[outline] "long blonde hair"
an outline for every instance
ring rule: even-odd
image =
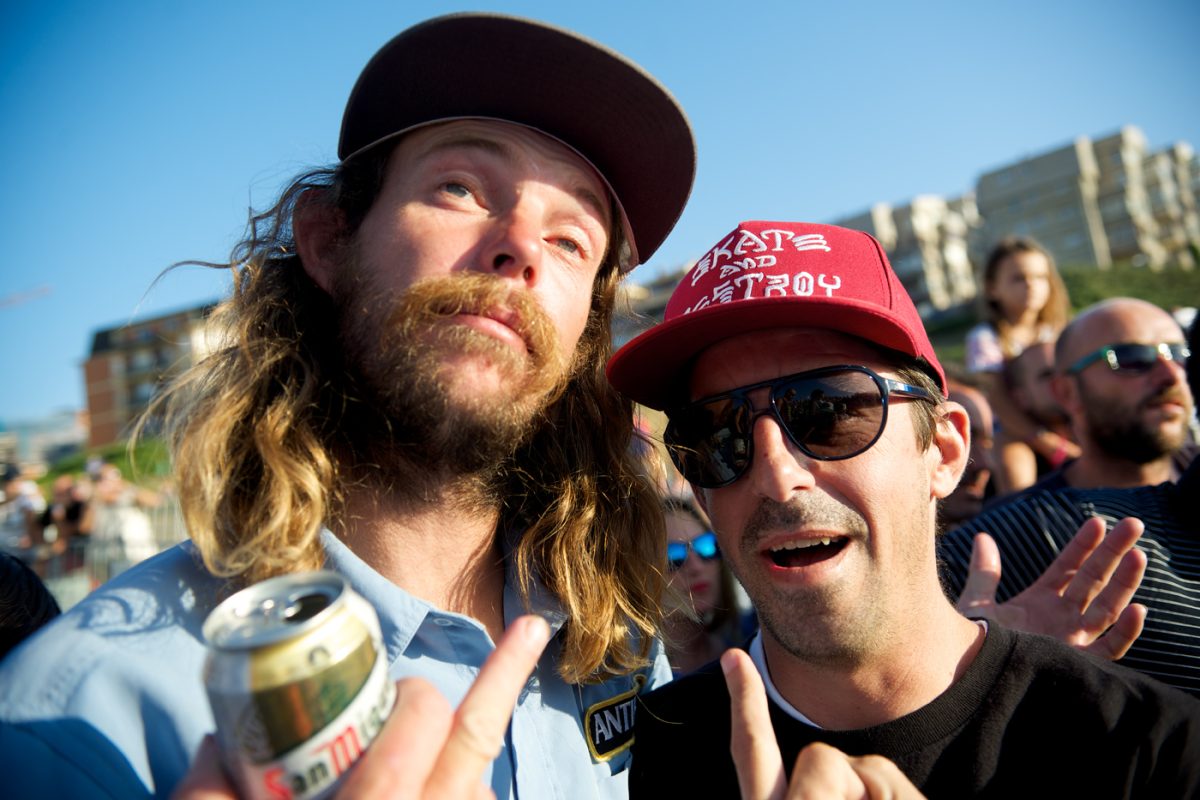
[[[231,269],[234,288],[209,319],[225,338],[221,347],[183,375],[156,400],[147,419],[160,419],[172,450],[183,514],[190,534],[210,572],[248,583],[282,573],[319,568],[324,560],[319,537],[321,528],[341,514],[349,477],[337,454],[354,452],[344,421],[364,408],[348,388],[339,357],[332,299],[309,279],[295,251],[290,222],[300,195],[332,205],[352,236],[378,194],[390,149],[382,148],[330,169],[314,170],[294,180],[271,209],[251,217],[246,238],[234,248],[229,263],[204,265]],[[545,411],[540,426],[503,466],[499,530],[522,532],[512,554],[515,573],[527,604],[534,579],[541,580],[568,612],[558,670],[567,681],[579,683],[644,667],[660,618],[664,530],[656,494],[629,451],[633,427],[632,405],[608,385],[603,368],[611,350],[610,325],[620,275],[613,256],[620,242],[614,242],[594,286],[589,319],[579,346],[578,367],[564,394]]]

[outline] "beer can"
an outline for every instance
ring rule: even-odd
[[[390,712],[395,696],[376,612],[340,575],[325,571],[274,577],[238,592],[219,604],[207,617],[202,630],[210,649],[204,671],[204,682],[216,722],[218,740],[225,765],[244,798],[292,798],[302,800],[332,796],[340,779],[375,738]]]

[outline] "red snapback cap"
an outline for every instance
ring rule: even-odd
[[[695,172],[695,144],[690,124],[676,100],[653,76],[615,51],[571,31],[532,20],[500,14],[460,13],[429,19],[402,32],[385,44],[366,65],[351,93],[344,113],[337,156],[344,161],[413,129],[435,122],[470,118],[502,120],[530,127],[569,146],[595,169],[616,200],[629,250],[619,255],[623,271],[649,259],[676,223],[690,194]]]
[[[613,386],[636,403],[663,410],[683,395],[686,370],[697,355],[716,342],[744,333],[780,327],[812,327],[838,331],[928,361],[944,393],[946,386],[945,376],[914,304],[890,265],[880,244],[867,233],[828,225],[747,220],[706,253],[682,279],[666,305],[664,321],[630,341],[612,357],[606,369]]]

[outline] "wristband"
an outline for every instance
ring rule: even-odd
[[[1058,436],[1058,445],[1055,451],[1048,459],[1051,467],[1057,469],[1068,459],[1067,441],[1064,437]]]

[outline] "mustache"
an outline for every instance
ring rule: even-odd
[[[399,328],[411,330],[426,326],[439,319],[465,313],[475,315],[495,317],[515,331],[524,341],[531,357],[537,365],[551,364],[558,355],[556,331],[549,317],[538,302],[528,292],[515,289],[500,278],[480,273],[462,273],[423,280],[410,286],[393,308],[390,321]]]
[[[1190,393],[1182,387],[1177,385],[1173,385],[1157,391],[1143,399],[1139,405],[1140,407],[1144,408],[1152,404],[1167,402],[1177,403],[1188,407],[1192,407],[1191,397]]]
[[[866,535],[868,528],[866,520],[854,510],[825,495],[814,493],[805,498],[803,504],[799,500],[783,503],[764,498],[753,511],[746,523],[743,543],[752,545],[774,532],[804,527],[833,529],[855,534]]]

